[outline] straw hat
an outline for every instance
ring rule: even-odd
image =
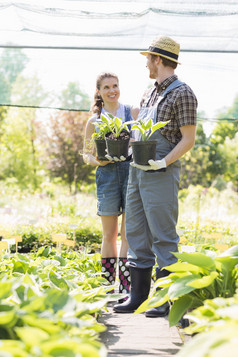
[[[180,49],[180,45],[176,42],[170,38],[165,36],[161,36],[161,37],[155,39],[147,51],[139,52],[143,55],[152,54],[161,56],[175,62],[179,64],[178,59]]]

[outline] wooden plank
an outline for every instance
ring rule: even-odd
[[[10,233],[6,230],[0,230],[0,236],[5,238],[10,236]]]
[[[75,246],[75,241],[67,239],[66,240],[62,242],[64,244],[68,246]]]
[[[209,233],[203,233],[203,237],[206,239],[216,239],[214,240],[220,239],[224,236],[223,235],[221,232],[213,232]]]
[[[4,241],[0,241],[0,250],[7,249],[9,248],[8,242]]]
[[[22,236],[14,236],[10,238],[15,239],[16,244],[17,243],[22,242]]]
[[[219,244],[215,243],[215,245],[214,245],[216,249],[220,251],[221,253],[229,248],[230,247],[226,244]]]
[[[65,241],[67,239],[67,235],[62,233],[58,233],[56,234],[52,234],[52,240],[55,242],[60,242],[58,243]]]

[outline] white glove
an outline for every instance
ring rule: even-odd
[[[162,160],[158,160],[154,161],[155,160],[149,160],[148,163],[150,165],[140,165],[133,162],[130,163],[131,166],[135,167],[144,171],[153,170],[158,170],[167,167],[165,159],[163,158]]]
[[[114,157],[109,156],[111,155],[106,154],[105,157],[110,161],[121,162],[119,161],[124,161],[127,159],[123,156],[120,156],[120,158],[114,156]]]

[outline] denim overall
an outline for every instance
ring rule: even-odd
[[[120,215],[125,211],[126,199],[127,186],[129,173],[130,161],[129,157],[127,161],[117,162],[103,166],[98,166],[96,172],[97,199],[97,215]],[[133,120],[130,110],[130,106],[124,105],[124,111],[125,117],[123,118],[125,122]],[[96,125],[95,130],[98,131],[98,127]],[[95,120],[100,121],[100,117]]]
[[[179,241],[179,237],[176,232],[176,227],[178,215],[178,194],[180,175],[180,161],[178,160],[167,167],[165,172],[161,170],[153,171],[144,171],[130,166],[127,195],[126,214],[126,234],[129,245],[128,260],[130,266],[144,269],[151,267],[155,264],[156,258],[159,268],[175,263],[177,260],[171,252],[177,252],[177,245]],[[150,139],[157,141],[156,148],[156,160],[162,159],[174,148],[175,144],[170,143],[157,129],[152,135]],[[176,80],[165,90],[154,106],[140,109],[139,118],[145,119],[152,118],[156,123],[157,115],[157,108],[161,100],[173,89],[183,84],[182,82]]]

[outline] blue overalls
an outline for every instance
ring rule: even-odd
[[[177,261],[175,256],[170,252],[177,252],[178,248],[179,237],[176,231],[176,227],[178,215],[178,195],[180,175],[180,161],[178,160],[168,166],[165,172],[158,171],[148,172],[130,166],[127,194],[126,209],[126,234],[129,245],[128,258],[130,267],[136,267],[142,269],[151,267],[155,264],[156,258],[160,269]],[[158,130],[152,134],[150,140],[157,140],[156,149],[156,160],[162,159],[174,148],[175,144],[170,143]],[[156,123],[157,115],[157,108],[160,101],[173,89],[184,83],[177,80],[170,84],[153,107],[141,108],[139,118],[145,119],[152,118]]]

